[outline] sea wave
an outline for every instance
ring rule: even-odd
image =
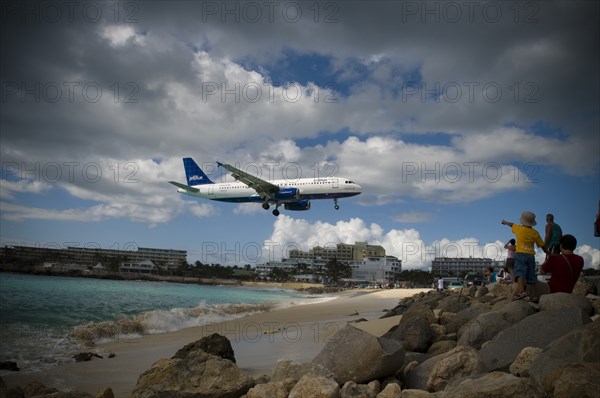
[[[116,321],[93,322],[77,326],[73,330],[73,336],[76,341],[89,346],[99,343],[128,340],[138,338],[145,334],[155,334],[171,332],[187,328],[208,325],[260,313],[294,306],[320,303],[334,300],[338,296],[301,296],[295,299],[285,302],[270,302],[231,304],[209,304],[202,302],[197,306],[189,308],[174,308],[167,310],[152,310],[133,316],[121,316]]]
[[[266,302],[251,304],[207,304],[203,301],[200,305],[190,308],[173,308],[169,310],[152,310],[131,317],[121,316],[115,321],[93,322],[77,326],[73,329],[73,337],[82,344],[91,345],[111,341],[127,340],[139,337],[145,334],[153,334],[171,332],[191,327],[208,325],[257,313],[269,311],[279,307],[277,303]]]

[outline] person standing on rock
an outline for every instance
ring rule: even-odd
[[[547,214],[546,219],[547,223],[545,229],[545,238],[544,242],[545,246],[550,254],[560,254],[560,247],[559,242],[562,236],[562,230],[560,226],[554,222],[554,214]]]
[[[537,301],[537,290],[535,286],[537,283],[537,277],[535,271],[535,245],[542,249],[547,255],[548,253],[543,241],[538,231],[532,228],[537,224],[534,213],[530,211],[526,211],[521,214],[520,220],[521,226],[508,221],[502,220],[501,224],[509,226],[516,237],[515,263],[514,274],[516,283],[514,285],[511,300],[516,300],[523,299],[527,296],[526,291],[526,284],[531,287],[532,295],[529,300]]]
[[[573,252],[577,244],[577,239],[572,235],[568,234],[561,237],[560,242],[560,247],[561,255],[549,256],[541,267],[540,273],[543,274],[551,273],[551,277],[548,282],[550,293],[560,292],[571,293],[582,271],[584,263],[583,257],[575,254]]]

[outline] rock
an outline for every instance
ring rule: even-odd
[[[503,283],[495,283],[490,289],[489,287],[489,291],[494,297],[501,298],[506,298],[510,296],[511,295],[511,291],[512,285],[510,285]]]
[[[405,384],[408,389],[414,389],[427,390],[427,383],[429,379],[430,375],[435,364],[441,359],[443,354],[440,354],[424,361],[418,365],[407,371],[404,380]]]
[[[113,390],[109,387],[97,393],[96,397],[94,398],[115,398]]]
[[[434,342],[438,341],[443,340],[445,335],[446,335],[446,329],[444,325],[436,324],[430,324],[430,329],[432,332],[432,341]]]
[[[393,339],[381,337],[376,337],[369,333],[356,328],[351,325],[347,325],[335,334],[331,340],[311,362],[320,365],[331,371],[335,376],[336,381],[341,384],[351,380],[359,383],[368,382],[374,379],[382,378],[395,373],[403,365],[405,353],[401,343]]]
[[[189,351],[184,358],[161,359],[140,376],[135,387],[130,396],[132,398],[148,398],[152,397],[161,398],[190,396],[223,397],[239,397],[247,392],[254,384],[254,380],[246,373],[240,370],[232,361],[210,354],[199,349],[195,351]]]
[[[466,346],[457,346],[457,347],[441,355],[440,358],[433,367],[427,382],[427,388],[431,391],[442,391],[450,381],[470,376],[478,375],[485,372],[485,368],[474,348]]]
[[[293,388],[289,394],[289,398],[304,398],[308,397],[317,398],[341,398],[339,386],[334,380],[320,376],[310,375],[304,375]]]
[[[397,328],[386,333],[383,337],[390,338],[405,342],[405,348],[409,351],[426,352],[433,339],[434,334],[430,326],[431,323],[437,323],[437,320],[433,312],[428,306],[421,303],[416,303],[405,312],[400,320]]]
[[[580,295],[561,292],[550,294],[548,294],[541,297],[539,303],[541,311],[546,311],[559,309],[563,308],[578,309],[585,315],[590,316],[594,314],[594,310],[591,302],[585,297]]]
[[[600,319],[594,322],[581,326],[557,339],[544,348],[533,362],[530,368],[530,379],[538,386],[542,388],[545,377],[554,370],[564,367],[571,363],[600,362]]]
[[[312,362],[304,363],[300,363],[285,359],[281,359],[277,361],[272,373],[271,382],[276,382],[291,378],[296,382],[300,380],[300,378],[306,374],[311,374],[328,378],[333,378],[334,374],[323,366]]]
[[[437,342],[436,342],[431,345],[428,350],[427,353],[434,356],[437,355],[442,354],[453,349],[457,346],[457,342],[456,341],[448,340],[442,340]]]
[[[287,398],[290,392],[297,382],[298,381],[291,378],[279,381],[265,384],[259,384],[250,389],[246,395],[247,398],[263,398],[267,397],[272,398]]]
[[[426,391],[415,389],[405,389],[407,390],[403,390],[399,396],[401,398],[426,398],[439,397],[438,393],[430,393]]]
[[[494,339],[480,349],[479,354],[488,370],[504,370],[514,361],[521,350],[526,347],[537,347],[542,348],[556,339],[569,332],[576,327],[590,322],[589,317],[581,314],[578,310],[574,311],[571,307],[558,310],[550,311],[541,311],[528,317],[498,333]]]
[[[444,298],[440,301],[438,307],[442,312],[446,312],[457,313],[467,308],[468,308],[468,303],[469,299],[464,295],[460,296],[460,301],[458,295],[453,295]]]
[[[381,387],[382,385],[378,380],[374,380],[370,382],[367,385],[372,392],[376,395],[381,391]],[[386,380],[388,380],[387,378]]]
[[[479,348],[482,343],[491,339],[504,329],[516,323],[534,312],[533,308],[526,301],[520,300],[508,303],[499,310],[485,312],[465,324],[458,332],[458,345],[465,345]]]
[[[426,352],[433,339],[433,332],[428,322],[427,318],[416,315],[408,318],[405,314],[401,319],[398,327],[390,333],[386,333],[384,337],[394,339],[405,342],[404,347],[409,351]]]
[[[0,364],[0,370],[18,371],[20,370],[16,362],[12,361],[1,361]]]
[[[269,375],[264,374],[255,378],[255,383],[256,385],[261,384],[265,384],[270,382],[271,378]]]
[[[533,347],[524,347],[521,351],[517,356],[513,363],[511,364],[509,369],[511,374],[522,377],[529,377],[529,369],[532,363],[542,350],[541,348]]]
[[[189,344],[178,350],[172,358],[185,358],[190,352],[194,352],[198,350],[201,350],[207,353],[226,359],[230,360],[234,363],[236,363],[233,349],[229,340],[225,337],[214,332],[213,334],[206,336],[195,342]]]
[[[444,391],[443,398],[479,398],[484,397],[507,398],[519,397],[520,398],[541,398],[544,396],[529,384],[527,379],[517,377],[508,373],[495,371],[476,379],[467,379],[454,386],[449,386]]]
[[[600,281],[600,279],[596,277],[587,276],[580,275],[580,276],[573,289],[573,294],[584,296],[586,296],[589,294],[597,295],[600,294],[600,290],[598,290],[598,286],[597,281]]]
[[[376,398],[399,398],[401,393],[401,386],[395,383],[391,383],[386,385],[386,386],[380,393],[376,395]]]
[[[54,394],[60,392],[55,388],[50,388],[38,382],[31,382],[23,388],[23,395],[27,398],[37,396],[41,396]]]
[[[488,289],[486,286],[482,286],[478,288],[476,293],[475,296],[476,297],[482,297],[488,294],[489,290]]]
[[[76,362],[90,361],[93,358],[104,358],[98,354],[91,352],[83,352],[77,354],[73,356]]]
[[[564,398],[597,398],[600,394],[600,363],[578,363],[570,364],[552,371],[544,378],[543,385],[545,390],[550,396]]]
[[[447,333],[453,333],[457,332],[469,321],[473,319],[486,312],[487,310],[483,308],[475,306],[472,306],[455,314],[451,315],[443,313],[440,318],[440,324],[445,325]]]
[[[377,394],[372,391],[367,385],[363,384],[358,384],[352,381],[349,381],[345,383],[340,391],[341,398],[375,398]]]

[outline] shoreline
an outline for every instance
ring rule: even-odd
[[[104,358],[84,362],[63,364],[43,371],[26,374],[13,373],[1,375],[8,386],[23,386],[32,381],[37,381],[49,387],[54,387],[62,391],[69,390],[83,391],[94,395],[110,386],[116,398],[127,397],[134,388],[139,376],[160,358],[170,358],[182,347],[212,333],[222,334],[230,340],[235,354],[237,365],[254,377],[270,373],[278,359],[288,359],[299,362],[310,362],[335,333],[348,323],[363,318],[368,320],[355,325],[376,335],[384,333],[399,321],[397,317],[378,319],[384,314],[384,310],[395,307],[399,300],[431,289],[396,289],[382,290],[348,290],[332,294],[335,299],[323,302],[288,307],[213,324],[188,328],[166,333],[145,335],[137,338],[120,338],[116,341],[99,344],[89,350],[100,353]],[[115,353],[114,358],[108,358],[108,353]]]

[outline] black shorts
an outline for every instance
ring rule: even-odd
[[[515,259],[513,258],[507,258],[505,263],[506,267],[510,269],[514,269],[515,261]]]

